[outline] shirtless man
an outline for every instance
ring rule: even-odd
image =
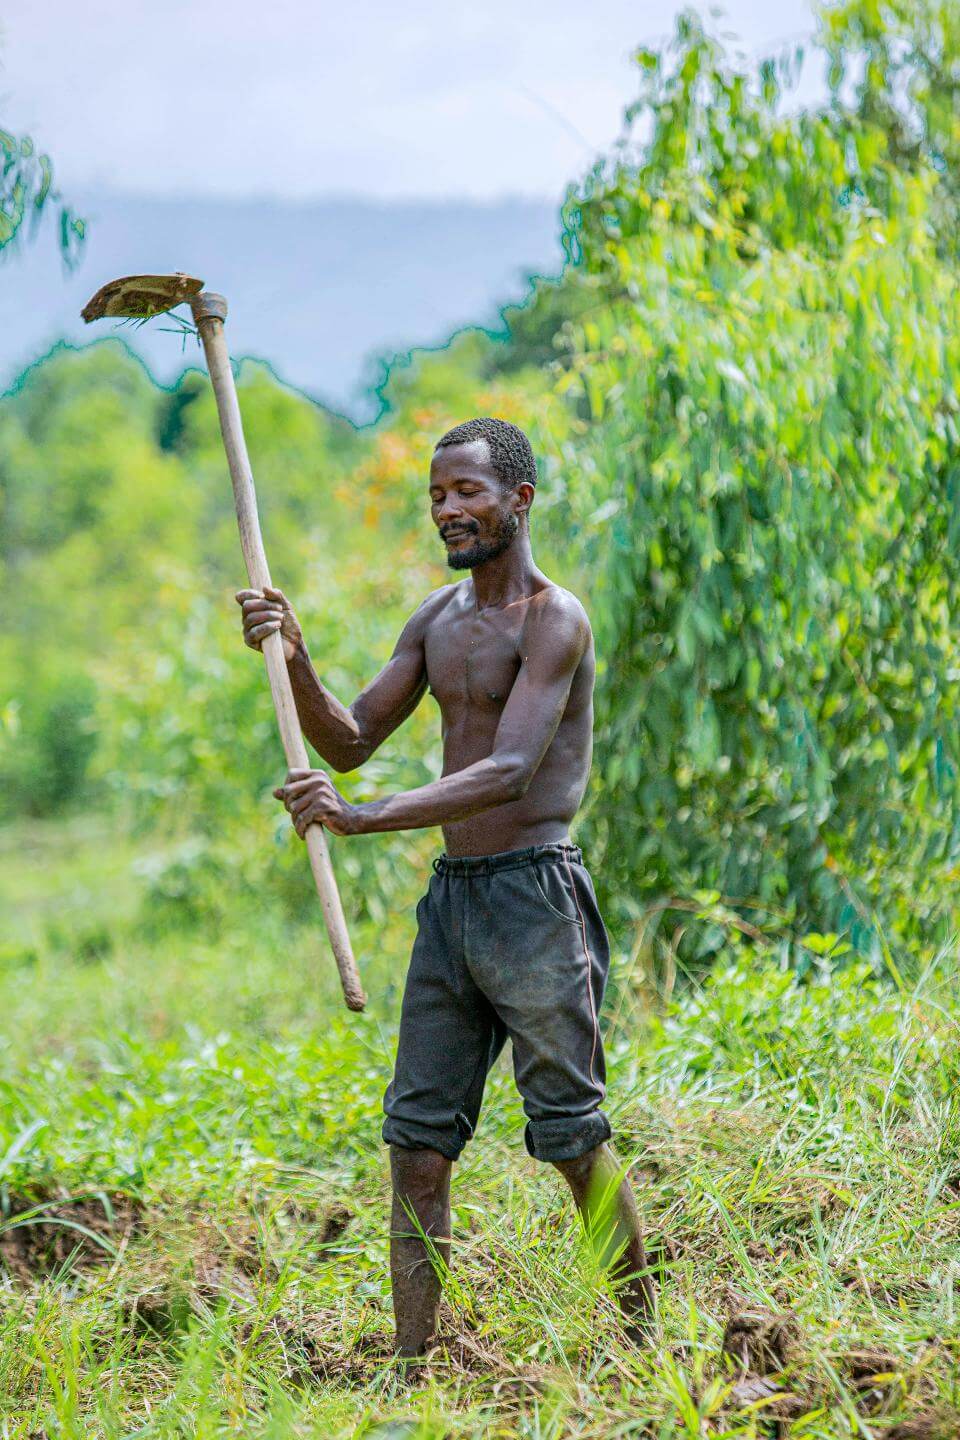
[[[340,773],[360,767],[430,691],[441,710],[443,777],[414,790],[357,805],[346,802],[324,771],[291,771],[277,794],[302,839],[308,825],[319,822],[340,837],[441,825],[445,846],[417,909],[418,929],[406,982],[395,1071],[384,1100],[393,1189],[390,1262],[398,1351],[405,1358],[423,1354],[436,1334],[441,1278],[410,1218],[411,1210],[445,1264],[450,1265],[450,1170],[477,1123],[486,1074],[509,1036],[516,1079],[528,1120],[524,1136],[529,1153],[561,1171],[585,1220],[603,1223],[606,1258],[630,1335],[639,1339],[653,1314],[653,1296],[632,1191],[609,1147],[610,1124],[599,1108],[605,1094],[604,1054],[597,1019],[609,962],[609,946],[590,876],[568,834],[588,781],[592,750],[593,639],[585,609],[575,596],[552,582],[533,562],[528,523],[538,475],[528,438],[515,425],[485,417],[458,426],[439,440],[430,466],[428,502],[451,568],[469,570],[470,577],[431,592],[409,619],[383,671],[345,708],[314,671],[296,616],[280,590],[240,591],[245,642],[257,650],[266,634],[280,628],[303,733],[328,765]]]

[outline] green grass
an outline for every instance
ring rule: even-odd
[[[902,990],[854,966],[796,977],[733,943],[709,979],[663,1006],[619,956],[609,1002],[610,1112],[643,1209],[661,1284],[660,1334],[646,1354],[630,1350],[558,1178],[525,1155],[520,1107],[505,1063],[493,1075],[479,1133],[455,1171],[455,1268],[444,1309],[444,1337],[427,1378],[405,1391],[389,1360],[386,1165],[378,1130],[413,911],[355,934],[372,997],[368,1014],[352,1018],[340,1006],[319,930],[290,928],[272,909],[245,910],[229,931],[138,938],[125,841],[94,829],[7,839],[3,899],[21,898],[0,978],[5,1027],[0,1058],[0,1250],[8,1273],[0,1285],[0,1412],[3,1437],[333,1436],[450,1437],[766,1436],[777,1433],[808,1437],[960,1434],[960,1161],[958,984],[952,955]],[[743,1388],[721,1345],[731,1315],[753,1325],[753,1371],[781,1372],[767,1385],[790,1402]],[[778,1359],[758,1354],[768,1312],[794,1314]],[[41,858],[59,867],[70,853],[63,888],[26,879]],[[88,936],[102,924],[109,939],[98,946]]]

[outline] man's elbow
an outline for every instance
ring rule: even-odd
[[[365,745],[358,741],[330,756],[328,762],[337,774],[346,774],[362,766],[372,752],[372,748]]]
[[[533,776],[533,772],[523,756],[507,756],[499,758],[498,769],[498,788],[503,798],[501,803],[519,800],[525,795]]]
[[[363,737],[359,736],[337,744],[331,744],[328,737],[315,736],[305,730],[306,737],[325,763],[336,773],[345,774],[357,769],[365,762],[376,747],[367,743]]]
[[[330,760],[337,773],[348,773],[362,766],[370,757],[378,747],[380,739],[366,732],[359,719],[350,707],[350,716],[352,725],[349,733],[336,748],[336,756]]]

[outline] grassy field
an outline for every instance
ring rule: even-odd
[[[479,1133],[455,1172],[455,1261],[440,1342],[426,1378],[405,1390],[389,1360],[386,1156],[379,1140],[380,1097],[388,1076],[413,912],[355,935],[372,997],[367,1015],[353,1018],[339,1007],[319,928],[295,932],[268,911],[228,932],[138,940],[129,849],[108,827],[89,821],[4,835],[1,903],[18,921],[5,929],[0,999],[4,1011],[0,1156],[0,1407],[3,1437],[348,1436],[414,1437],[953,1436],[960,1434],[960,1146],[958,988],[953,955],[910,984],[875,979],[861,966],[815,968],[802,979],[732,943],[706,984],[686,986],[665,1004],[620,955],[606,1006],[612,1119],[641,1200],[662,1290],[659,1336],[644,1354],[629,1348],[559,1178],[527,1157],[508,1064],[496,1067]],[[57,871],[56,903],[37,876]]]

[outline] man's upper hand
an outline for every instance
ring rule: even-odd
[[[310,824],[321,824],[338,836],[360,833],[358,826],[359,811],[341,796],[325,772],[318,770],[292,769],[288,771],[284,786],[276,788],[273,793],[286,807],[299,837],[304,840],[306,830]]]
[[[274,587],[266,587],[262,590],[250,589],[241,590],[235,597],[242,609],[244,642],[252,649],[261,650],[264,637],[276,631],[280,632],[283,642],[284,656],[288,662],[292,660],[302,642],[302,631],[290,604],[282,591]]]

